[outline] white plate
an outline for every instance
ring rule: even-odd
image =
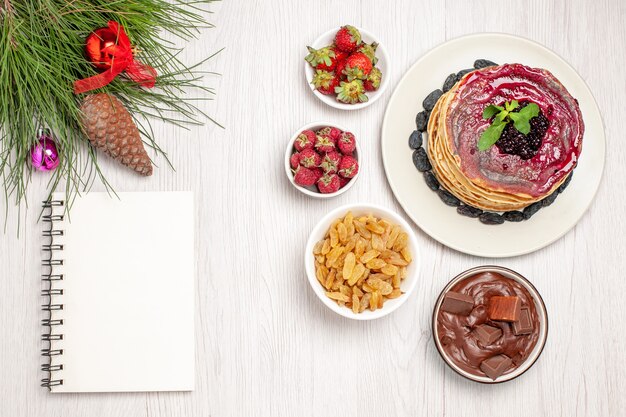
[[[313,77],[314,71],[308,62],[304,61],[304,72],[307,84],[316,97],[326,104],[337,109],[348,110],[356,110],[364,108],[372,104],[382,96],[388,85],[388,76],[390,69],[390,62],[385,48],[383,44],[369,32],[361,28],[357,28],[361,34],[363,42],[370,44],[377,41],[378,45],[375,56],[379,59],[376,65],[380,70],[382,74],[381,83],[378,90],[371,92],[365,92],[368,97],[368,102],[353,104],[348,104],[337,101],[336,96],[332,95],[325,95],[316,90],[311,83]],[[339,27],[330,30],[323,34],[318,38],[310,46],[316,49],[332,44]]]
[[[506,34],[475,34],[448,41],[425,54],[409,69],[396,88],[388,104],[382,127],[382,156],[387,177],[394,194],[405,211],[424,232],[448,247],[469,254],[488,257],[509,257],[533,252],[557,240],[576,224],[593,201],[601,180],[605,156],[605,134],[599,110],[590,90],[573,68],[552,51],[530,40]],[[408,137],[415,129],[415,115],[422,110],[422,102],[427,94],[441,86],[448,75],[472,66],[477,58],[489,59],[499,64],[516,63],[549,69],[579,102],[585,125],[582,153],[571,183],[550,207],[543,208],[528,221],[491,226],[458,214],[455,208],[447,206],[426,185],[421,174],[412,163],[412,152],[408,145]]]
[[[383,317],[391,313],[401,306],[411,295],[415,288],[418,280],[418,273],[420,269],[420,255],[416,236],[414,231],[404,219],[398,213],[381,206],[365,203],[359,203],[345,205],[332,210],[319,221],[309,236],[304,255],[306,273],[311,287],[322,303],[339,315],[356,320],[371,320]],[[401,227],[403,231],[407,233],[409,237],[408,247],[412,255],[412,261],[407,267],[407,277],[401,282],[401,289],[404,293],[400,297],[386,301],[383,308],[372,311],[368,309],[358,314],[353,313],[351,309],[339,306],[336,302],[326,296],[326,291],[318,281],[316,277],[315,262],[313,251],[315,244],[324,237],[330,226],[335,220],[344,216],[350,210],[355,217],[370,214],[389,221]]]
[[[354,184],[363,170],[362,164],[360,140],[354,130],[349,130],[344,127],[325,121],[318,121],[303,126],[293,134],[287,146],[284,159],[285,170],[287,177],[292,185],[302,193],[311,197],[322,199],[326,199],[338,196],[349,190]],[[326,194],[320,193],[315,184],[309,188],[301,186],[295,183],[294,176],[291,168],[290,159],[294,151],[294,144],[299,134],[305,130],[311,130],[315,131],[327,126],[335,127],[345,132],[350,132],[355,136],[356,142],[356,148],[354,154],[355,158],[359,164],[359,168],[357,173],[344,187],[333,193]]]

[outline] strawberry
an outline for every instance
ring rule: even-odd
[[[335,69],[335,73],[337,77],[341,80],[343,80],[347,79],[347,77],[345,73],[345,68],[347,60],[348,59],[342,59],[344,60],[337,61],[337,63]]]
[[[345,61],[350,54],[351,53],[347,52],[341,50],[335,45],[334,44],[331,48],[335,54],[335,55],[334,59],[336,63],[338,63],[342,61]]]
[[[290,165],[292,169],[296,169],[300,164],[300,154],[297,152],[296,152],[292,154],[290,158]]]
[[[361,35],[359,31],[354,27],[349,25],[345,25],[339,29],[335,37],[335,44],[338,49],[349,53],[354,51],[362,42]]]
[[[314,69],[319,70],[332,71],[337,63],[333,58],[335,58],[335,54],[334,50],[329,47],[324,47],[319,49],[315,49],[311,47],[307,46],[309,53],[305,58],[305,59]]]
[[[349,183],[351,179],[346,178],[339,176],[340,189],[344,187]]]
[[[374,42],[372,44],[368,44],[364,43],[357,49],[357,52],[360,52],[364,54],[371,60],[373,65],[375,65],[378,60],[375,55],[376,50],[378,46],[378,43]]]
[[[321,156],[316,152],[312,149],[307,148],[303,150],[300,154],[299,160],[299,164],[307,168],[314,168],[319,166],[321,162]]]
[[[357,160],[351,156],[344,156],[341,161],[338,167],[338,174],[345,178],[353,178],[358,172],[359,168]]]
[[[317,186],[320,192],[324,194],[334,193],[339,190],[340,186],[340,181],[338,176],[334,174],[326,174],[320,178],[317,182]]]
[[[361,52],[355,52],[347,58],[346,63],[345,69],[344,71],[349,81],[356,79],[365,80],[371,71],[373,66],[371,61],[369,57],[365,54]]]
[[[297,151],[301,151],[305,149],[311,149],[314,147],[316,136],[314,132],[310,130],[304,130],[299,134],[294,143],[294,146]]]
[[[339,86],[334,89],[337,95],[337,100],[344,103],[349,104],[354,104],[368,101],[368,97],[365,93],[363,82],[360,80],[356,79],[351,81],[341,81]]]
[[[340,136],[341,136],[342,132],[341,130],[335,127],[330,127],[329,135],[334,142],[336,143]]]
[[[342,158],[340,154],[335,151],[331,151],[322,157],[322,161],[319,165],[324,171],[327,174],[332,173],[332,174],[336,173],[341,162]]]
[[[316,90],[325,95],[329,95],[334,94],[334,89],[339,83],[339,79],[334,73],[322,70],[317,70],[313,77],[312,83],[316,89]]]
[[[356,140],[353,134],[349,132],[343,132],[339,138],[337,142],[338,147],[341,152],[345,155],[351,155],[354,151],[356,147]]]
[[[325,153],[329,152],[334,151],[336,146],[334,141],[329,137],[331,136],[317,134],[316,138],[315,147],[316,150],[321,153]]]
[[[382,73],[377,67],[373,67],[370,73],[367,78],[364,82],[364,87],[366,91],[375,91],[379,88],[381,81],[382,77]]]
[[[317,175],[313,170],[300,166],[295,170],[294,181],[297,185],[306,187],[311,186],[315,184],[317,180]]]

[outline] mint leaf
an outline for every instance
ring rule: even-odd
[[[484,109],[482,117],[487,120],[490,119],[497,114],[503,110],[505,109],[502,106],[490,105]]]
[[[484,151],[488,149],[495,144],[500,137],[507,123],[495,120],[482,134],[478,142],[478,147],[479,151]]]
[[[531,103],[516,113],[511,113],[509,116],[514,123],[514,127],[519,131],[525,135],[529,134],[531,128],[529,123],[531,119],[538,116],[540,110],[537,104]]]
[[[538,116],[540,111],[539,106],[535,103],[530,103],[525,107],[521,109],[518,113],[523,116],[527,118],[527,120],[529,120],[533,118]]]
[[[513,100],[510,102],[505,103],[506,110],[509,112],[511,112],[515,109],[519,107],[519,104],[517,100]]]

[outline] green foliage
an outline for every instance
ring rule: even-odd
[[[158,118],[177,125],[200,124],[209,117],[194,106],[194,100],[210,100],[214,94],[213,90],[201,84],[205,73],[199,69],[204,61],[189,67],[178,59],[180,50],[163,37],[168,32],[185,40],[193,39],[201,28],[213,27],[205,20],[209,12],[206,8],[212,0],[0,0],[0,171],[6,199],[13,197],[17,205],[23,200],[30,175],[29,150],[36,141],[38,127],[50,128],[58,142],[60,165],[50,178],[49,193],[63,181],[67,196],[88,189],[97,177],[109,188],[108,183],[99,168],[96,153],[81,131],[79,108],[82,95],[73,95],[73,81],[98,74],[84,56],[84,41],[92,30],[106,26],[109,20],[115,20],[123,26],[137,51],[136,56],[138,60],[154,67],[158,74],[155,89],[144,89],[121,75],[109,85],[93,92],[104,92],[116,95],[133,115],[146,144],[163,154],[152,134],[150,118]],[[187,97],[190,88],[201,97]],[[87,159],[83,150],[88,146]]]
[[[495,105],[490,105],[485,108],[482,115],[483,119],[493,119],[490,126],[481,134],[478,143],[478,150],[483,151],[488,149],[496,143],[500,137],[505,127],[508,123],[513,122],[515,128],[526,136],[530,131],[530,120],[538,116],[540,110],[537,104],[531,103],[521,109],[517,112],[513,111],[519,108],[519,104],[515,99],[510,102],[504,103],[504,107]]]

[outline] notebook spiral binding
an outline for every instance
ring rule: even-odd
[[[63,250],[63,245],[58,243],[58,239],[64,235],[64,231],[58,228],[60,222],[64,221],[64,215],[52,213],[55,207],[64,207],[64,202],[59,200],[43,201],[44,212],[41,220],[49,225],[43,232],[43,237],[47,239],[48,243],[43,245],[42,249],[46,254],[41,264],[47,270],[42,276],[42,281],[46,284],[41,294],[45,301],[41,309],[46,313],[46,317],[41,321],[45,331],[42,336],[45,346],[41,354],[48,361],[40,366],[47,377],[41,380],[41,386],[51,390],[53,386],[63,385],[63,379],[58,376],[58,372],[63,370],[63,364],[53,364],[53,357],[63,355],[63,350],[54,345],[63,339],[63,335],[60,331],[64,319],[56,317],[57,312],[63,310],[63,304],[58,301],[58,297],[63,295],[63,289],[59,288],[60,283],[64,278],[63,274],[59,272],[58,267],[63,265],[63,261],[57,254]]]

